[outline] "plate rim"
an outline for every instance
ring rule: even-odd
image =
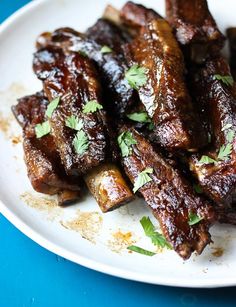
[[[122,269],[116,266],[105,264],[104,262],[92,260],[73,252],[68,251],[67,249],[55,243],[29,226],[19,217],[0,199],[0,213],[12,224],[25,235],[42,247],[49,251],[73,262],[93,270],[113,276],[135,281],[151,284],[168,286],[192,288],[213,288],[235,286],[236,284],[236,278],[215,279],[199,280],[200,279],[192,280],[190,284],[184,277],[183,279],[166,277],[156,275],[152,276],[127,270],[128,269]],[[0,40],[4,33],[15,21],[26,13],[34,10],[50,0],[34,0],[23,6],[11,15],[0,24]]]

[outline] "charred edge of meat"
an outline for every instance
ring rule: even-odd
[[[170,27],[164,19],[156,19],[151,22],[143,29],[141,34],[131,43],[126,46],[126,54],[131,66],[135,63],[146,69],[147,83],[137,89],[141,103],[143,104],[154,124],[153,136],[156,136],[155,141],[165,148],[171,150],[183,149],[190,151],[196,151],[197,149],[206,145],[208,141],[206,132],[201,124],[199,116],[196,111],[192,102],[185,83],[184,73],[185,69],[184,65],[183,56]]]
[[[193,0],[189,1],[181,0],[166,0],[166,11],[167,19],[175,31],[177,39],[184,48],[187,57],[197,63],[203,63],[208,58],[218,54],[224,45],[225,37],[219,30],[208,8],[207,1],[205,0]]]
[[[65,173],[56,149],[54,141],[50,134],[38,139],[35,134],[35,126],[45,121],[45,113],[48,102],[42,91],[33,95],[24,97],[18,100],[18,104],[12,107],[12,111],[23,130],[23,134],[24,142],[23,140],[24,155],[28,173],[28,176],[34,189],[39,192],[51,195],[61,193],[67,191],[68,195],[67,199],[71,202],[79,198],[81,193],[80,184],[80,180],[77,178],[68,177]],[[63,204],[62,200],[59,204]]]
[[[132,153],[127,157],[122,158],[122,162],[126,173],[133,185],[140,173],[149,167],[154,170],[150,175],[151,181],[142,186],[139,190],[145,200],[152,210],[154,215],[158,220],[161,226],[163,233],[178,254],[185,259],[189,258],[194,249],[200,254],[206,245],[211,242],[210,235],[208,231],[211,223],[215,221],[215,213],[213,207],[204,199],[195,194],[191,185],[183,178],[181,174],[165,161],[153,148],[135,129],[131,128],[123,127],[120,132],[129,131],[137,143],[132,146]],[[192,226],[189,225],[189,214],[196,214],[204,218],[201,222]]]
[[[206,62],[204,66],[200,68],[195,68],[192,72],[192,93],[201,107],[204,111],[212,131],[212,144],[209,149],[192,157],[190,161],[190,167],[194,174],[198,179],[205,193],[217,203],[231,204],[236,194],[236,138],[236,105],[235,86],[228,85],[224,84],[222,80],[217,80],[216,75],[226,76],[230,77],[230,70],[224,58],[220,57]],[[199,163],[202,155],[209,157],[217,162],[214,163]],[[228,153],[222,157],[219,156],[219,151],[228,148]],[[231,140],[229,140],[229,132],[231,135]],[[225,128],[228,124],[229,128]]]

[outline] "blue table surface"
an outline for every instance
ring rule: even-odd
[[[44,249],[32,241],[21,233],[2,216],[0,214],[0,244],[1,248],[0,257],[0,307],[21,306],[19,307],[36,306],[44,307],[51,306],[63,307],[70,306],[101,306],[105,307],[128,306],[190,306],[235,306],[236,288],[226,288],[209,290],[177,288],[151,285],[129,281],[110,276],[90,270],[66,260]],[[29,0],[0,0],[0,23]]]

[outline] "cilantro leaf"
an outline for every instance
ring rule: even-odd
[[[148,115],[147,112],[143,111],[144,112],[134,113],[128,114],[127,117],[132,120],[137,122],[144,123],[150,123],[151,121],[151,120]]]
[[[46,121],[41,124],[37,124],[35,127],[35,131],[37,139],[38,138],[40,138],[50,133],[51,129],[49,122],[50,121]]]
[[[78,51],[78,52],[81,56],[86,57],[88,56],[86,52],[81,50]]]
[[[229,130],[226,136],[226,138],[229,143],[233,142],[235,134],[236,133],[232,130]]]
[[[135,252],[138,253],[148,256],[153,256],[157,253],[152,252],[137,246],[133,245],[129,246],[128,245],[127,249]]]
[[[153,172],[153,168],[146,168],[144,171],[140,172],[137,178],[135,179],[133,191],[135,194],[139,189],[139,188],[143,187],[145,184],[153,180],[152,179],[148,174],[152,174]]]
[[[73,141],[73,145],[76,152],[81,155],[86,152],[89,146],[89,142],[87,137],[84,131],[80,130],[81,131],[78,131]]]
[[[217,161],[208,156],[204,155],[203,155],[199,161],[200,164],[204,164],[217,163]]]
[[[46,116],[49,118],[51,118],[54,111],[57,107],[60,101],[60,97],[57,97],[48,104],[46,112]]]
[[[97,111],[98,110],[104,109],[102,108],[104,107],[95,100],[92,100],[88,102],[84,105],[83,109],[83,113],[87,114],[89,113],[93,113]]]
[[[193,187],[196,193],[201,194],[203,193],[202,188],[197,184],[193,184]]]
[[[105,45],[101,48],[100,52],[101,50],[101,53],[106,54],[107,53],[111,53],[113,50],[109,47],[106,45]]]
[[[221,130],[222,132],[232,127],[232,124],[226,124]]]
[[[153,129],[154,131],[155,126],[153,122],[150,122],[148,126],[148,130],[152,131]]]
[[[147,74],[147,69],[143,67],[140,67],[136,64],[135,64],[125,73],[125,77],[131,87],[137,90],[140,87],[147,83],[147,79],[146,72]]]
[[[203,220],[203,217],[198,216],[198,215],[191,212],[190,213],[188,218],[188,223],[191,227],[192,226],[198,223],[202,220]]]
[[[83,127],[83,123],[82,119],[80,119],[76,116],[74,115],[72,115],[66,119],[65,124],[68,127],[74,130],[80,131]]]
[[[232,77],[233,76],[227,75],[223,76],[218,74],[216,74],[213,76],[215,80],[217,80],[222,81],[225,85],[229,86],[233,86],[234,81]]]
[[[226,145],[222,145],[220,148],[218,155],[218,160],[223,160],[223,161],[228,159],[232,151],[232,144],[228,144]]]
[[[132,152],[132,145],[137,144],[137,142],[133,137],[131,133],[132,132],[126,131],[119,135],[117,141],[118,139],[118,144],[121,150],[122,157],[128,157]]]
[[[151,221],[149,217],[145,217],[145,215],[140,221],[146,236],[150,238],[152,242],[155,246],[159,246],[163,248],[166,247],[169,249],[172,249],[171,245],[167,242],[164,236],[160,233],[156,231],[155,232],[155,228]]]

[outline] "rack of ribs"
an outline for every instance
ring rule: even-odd
[[[174,169],[161,155],[157,153],[146,139],[133,128],[122,127],[120,133],[129,131],[136,142],[132,147],[132,153],[127,157],[122,158],[124,169],[131,182],[134,183],[139,173],[148,168],[154,169],[150,176],[152,180],[139,189],[140,192],[151,209],[154,215],[159,221],[163,234],[179,255],[185,259],[189,258],[192,252],[195,251],[200,254],[206,245],[211,242],[210,235],[208,231],[210,224],[215,220],[215,214],[213,209],[209,202],[195,194],[192,187],[183,177],[178,170]],[[189,216],[192,212],[203,218],[201,222],[191,227],[188,222]]]
[[[43,81],[44,90],[50,102],[54,99],[60,97],[59,103],[49,120],[53,137],[63,165],[67,174],[75,176],[84,176],[87,184],[90,190],[100,206],[102,211],[106,212],[126,203],[131,200],[133,196],[118,167],[114,165],[115,151],[111,148],[113,143],[110,138],[110,129],[108,123],[107,116],[101,100],[102,94],[98,75],[93,65],[89,59],[77,52],[65,52],[58,46],[50,46],[39,49],[35,54],[34,59],[34,70],[39,79]],[[70,129],[66,123],[67,119],[73,116],[77,118],[81,128]],[[84,151],[78,152],[75,147],[75,140],[81,137],[82,130],[82,139],[86,139]],[[100,107],[94,112],[85,112],[84,109],[86,104],[91,101],[96,102]],[[99,172],[94,171],[99,169]]]

